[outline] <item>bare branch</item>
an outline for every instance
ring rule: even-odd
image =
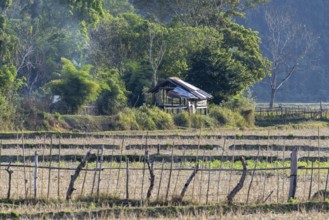
[[[163,60],[163,58],[166,52],[166,43],[163,39],[161,42],[160,48],[158,48],[158,51],[156,57],[154,54],[154,49],[155,51],[154,45],[156,34],[155,30],[150,29],[149,34],[149,61],[151,65],[153,71],[152,82],[152,86],[154,86],[157,84],[158,78],[158,74],[157,76],[158,70]]]
[[[299,23],[294,20],[294,14],[292,10],[283,10],[279,8],[275,8],[266,9],[264,16],[268,31],[264,41],[264,47],[266,50],[270,60],[272,61],[272,65],[269,71],[270,73],[268,77],[271,90],[270,108],[273,106],[277,90],[281,88],[294,74],[298,72],[299,68],[308,61],[311,52],[316,42],[316,38],[314,36],[303,24]]]

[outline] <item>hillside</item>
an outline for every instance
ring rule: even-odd
[[[257,10],[249,11],[245,25],[259,32],[260,37],[264,40],[266,33],[266,27],[264,21],[264,11],[274,7],[279,7],[289,12],[294,18],[296,24],[303,24],[306,29],[313,33],[317,41],[313,53],[306,59],[312,59],[311,65],[304,65],[297,71],[294,74],[288,82],[279,89],[276,98],[278,102],[318,102],[322,101],[327,102],[329,101],[329,92],[328,88],[329,78],[328,74],[329,66],[327,59],[329,52],[329,1],[325,0],[313,0],[315,1],[300,0],[296,1],[292,0],[275,0],[261,7]],[[270,88],[268,84],[268,77],[262,81],[256,84],[253,89],[253,94],[258,102],[268,102],[270,98]],[[263,44],[262,46],[263,51],[265,51]]]

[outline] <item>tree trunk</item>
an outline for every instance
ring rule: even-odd
[[[269,104],[271,110],[272,108],[273,110],[275,99],[275,98],[277,90],[276,88],[272,88],[271,93],[270,106]]]

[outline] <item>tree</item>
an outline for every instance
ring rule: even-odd
[[[8,29],[16,36],[18,45],[15,55],[15,59],[18,78],[26,78],[26,85],[20,92],[30,96],[55,77],[53,73],[60,69],[60,58],[65,57],[79,63],[85,63],[87,54],[88,44],[88,28],[93,27],[102,18],[103,14],[101,0],[84,0],[80,1],[62,0],[33,0],[29,1],[21,0],[15,0],[11,8],[7,10],[8,18]]]
[[[121,75],[124,71],[123,68],[127,60],[134,60],[139,61],[147,59],[148,43],[147,45],[148,39],[148,21],[135,14],[127,13],[129,14],[122,14],[117,17],[113,17],[107,13],[104,19],[97,25],[96,29],[90,32],[90,43],[91,51],[90,58],[91,62],[95,67],[104,66],[109,66],[118,69]]]
[[[269,84],[271,92],[271,96],[269,104],[270,108],[273,108],[277,91],[295,74],[299,71],[301,67],[310,62],[309,57],[316,42],[315,38],[305,25],[296,21],[291,10],[284,10],[281,8],[272,8],[265,11],[265,21],[267,28],[267,32],[264,38],[264,43],[265,52],[272,62],[272,66],[267,66]]]
[[[126,87],[128,91],[128,102],[130,106],[135,107],[141,106],[144,103],[145,99],[145,88],[150,88],[151,86],[152,71],[151,69],[148,61],[137,61],[131,60],[126,62],[125,67],[125,72],[123,76],[123,80],[124,80]]]
[[[117,16],[124,13],[132,13],[134,12],[134,8],[132,4],[130,4],[128,0],[104,0],[103,3],[103,8],[108,11],[111,15],[116,17]]]
[[[152,77],[152,87],[156,86],[158,82],[158,71],[161,64],[162,64],[163,58],[166,52],[166,43],[164,39],[164,32],[166,32],[166,29],[160,26],[158,26],[150,24],[149,31],[149,61],[153,72]]]
[[[73,14],[79,18],[79,20],[83,20],[84,21],[88,24],[97,24],[102,16],[103,16],[103,9],[102,4],[103,0],[60,0],[62,1],[58,1],[63,4],[70,10],[71,14]]]
[[[125,107],[127,106],[127,98],[126,96],[127,92],[124,83],[120,78],[119,71],[116,69],[101,69],[97,74],[97,78],[101,87],[101,91],[99,96],[97,100],[97,104],[100,114],[112,115],[117,113]]]
[[[18,48],[16,36],[12,34],[8,28],[8,18],[6,13],[12,2],[11,0],[5,0],[0,2],[0,117],[2,124],[11,124],[15,114],[15,97],[19,88],[22,84],[22,80],[17,79],[17,74],[15,58],[15,54]],[[0,125],[1,129],[5,126]]]
[[[267,2],[269,0],[224,0],[211,0],[213,1],[205,0],[136,0],[131,0],[132,4],[136,7],[138,12],[143,15],[147,15],[151,14],[157,16],[161,22],[167,22],[171,20],[176,18],[184,22],[184,24],[194,26],[206,25],[214,26],[217,22],[223,18],[228,18],[234,16],[243,16],[244,12],[248,9],[255,7],[261,3]]]
[[[62,57],[63,66],[60,75],[60,79],[56,80],[53,80],[47,85],[50,89],[53,95],[60,95],[60,100],[66,107],[66,111],[73,114],[77,112],[82,105],[86,103],[91,101],[95,101],[100,91],[100,85],[94,81],[89,73],[92,67],[91,65],[86,65],[78,69],[76,68],[72,62]]]
[[[260,40],[255,32],[240,25],[233,23],[231,23],[229,27],[224,28],[219,31],[222,35],[222,41],[212,44],[198,51],[191,56],[190,63],[190,69],[187,73],[186,79],[193,84],[205,90],[214,96],[213,102],[217,104],[230,98],[242,92],[252,84],[262,79],[265,75],[264,66],[268,61],[262,57],[258,44]]]

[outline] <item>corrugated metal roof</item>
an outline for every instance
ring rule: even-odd
[[[168,96],[184,98],[189,99],[198,99],[198,97],[196,96],[184,89],[179,86],[175,87],[172,91],[171,89],[168,93]]]
[[[178,86],[190,93],[191,93],[191,97],[195,96],[196,98],[200,100],[204,100],[213,98],[213,96],[206,92],[196,87],[191,84],[184,81],[177,77],[171,77],[159,84],[155,87],[149,90],[149,92],[154,93],[158,92],[161,87],[169,83],[175,86]],[[185,97],[183,98],[186,98],[186,95],[184,95]]]

